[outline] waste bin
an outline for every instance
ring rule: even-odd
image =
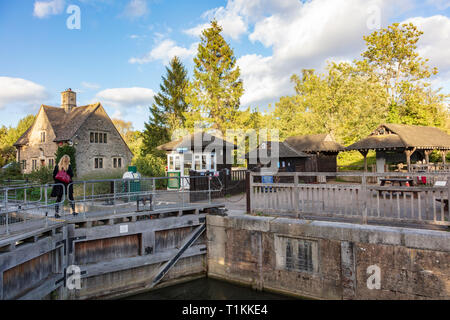
[[[136,193],[141,191],[141,184],[140,180],[141,178],[141,174],[137,172],[137,168],[134,166],[129,166],[128,168],[128,172],[124,173],[123,178],[122,192],[125,193]],[[135,201],[138,197],[135,195],[133,195],[129,197],[126,197],[125,201],[132,200],[130,201]]]
[[[181,185],[181,181],[180,176],[181,178],[181,172],[167,172],[167,177],[174,177],[170,179],[168,179],[168,184],[167,188],[170,189],[180,189]]]

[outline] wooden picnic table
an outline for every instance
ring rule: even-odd
[[[400,185],[398,186],[402,186],[402,183],[404,183],[406,187],[406,182],[407,184],[408,182],[410,187],[413,183],[414,179],[410,178],[381,178],[380,181],[380,186],[384,186],[386,182],[391,182],[393,186],[396,182],[397,183]]]

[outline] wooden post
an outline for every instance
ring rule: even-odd
[[[407,166],[408,172],[411,172],[411,156],[416,150],[415,146],[412,150],[405,149],[406,158],[407,162]]]
[[[368,171],[367,158],[368,150],[360,151],[362,150],[358,151],[363,155],[364,159],[364,172],[367,172]]]
[[[246,171],[246,206],[247,214],[251,214],[251,191],[252,193],[251,187],[251,183],[250,179],[252,178],[251,173],[250,171]]]
[[[433,150],[424,150],[425,157],[426,163],[427,164],[429,164],[430,163],[429,158],[429,157]]]
[[[442,161],[445,166],[446,163],[446,158],[448,151],[441,151]]]
[[[362,218],[363,224],[367,224],[368,217],[368,198],[367,185],[366,176],[367,175],[363,174],[362,179],[361,191],[361,195],[363,199]]]

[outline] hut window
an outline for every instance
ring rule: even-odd
[[[175,156],[175,170],[177,171],[181,170],[180,156]]]
[[[195,155],[194,160],[194,167],[196,171],[201,170],[201,161],[200,157],[202,156],[199,155]]]
[[[37,168],[37,160],[33,159],[32,162],[32,170],[36,170]]]
[[[23,160],[21,161],[22,165],[22,169],[25,170],[26,170],[26,160]]]
[[[104,135],[103,141],[106,145],[107,141],[107,134],[106,133],[102,134]]]
[[[173,157],[174,157],[173,155],[169,155],[169,163],[168,167],[170,167],[167,169],[171,170],[174,170],[174,161]]]
[[[48,160],[48,165],[50,168],[54,167],[54,160],[55,159],[51,158],[49,159]]]
[[[207,165],[207,155],[202,155],[202,169],[208,170],[209,169]]]
[[[46,136],[45,138],[45,132],[41,132],[40,135],[40,141],[41,143],[45,143],[46,139],[45,140]]]
[[[92,132],[90,132],[90,143],[94,143],[94,133]]]
[[[95,143],[98,143],[98,134],[96,131],[95,136]]]
[[[99,143],[103,143],[103,135],[101,132],[99,135]]]

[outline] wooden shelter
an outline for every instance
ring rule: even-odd
[[[429,156],[434,150],[438,150],[441,154],[444,164],[446,156],[450,149],[450,135],[439,129],[434,127],[394,124],[382,124],[366,138],[353,144],[346,148],[348,150],[358,150],[364,157],[364,164],[366,172],[367,170],[367,154],[369,150],[375,150],[377,154],[377,172],[384,172],[384,164],[387,162],[401,162],[405,157],[409,172],[411,167],[411,161],[425,160],[429,164]]]
[[[341,151],[345,151],[345,147],[335,141],[331,134],[317,134],[313,135],[294,136],[288,138],[283,142],[298,152],[304,153],[310,156],[308,159],[308,163],[305,168],[305,170],[295,170],[298,171],[325,172],[337,172],[337,156]]]
[[[245,156],[248,162],[247,169],[255,171],[259,168],[264,167],[277,167],[280,171],[295,172],[306,171],[309,161],[310,155],[296,150],[284,142],[272,141],[267,141],[260,144],[257,149],[252,152],[247,153]],[[277,152],[274,148],[278,148]]]

